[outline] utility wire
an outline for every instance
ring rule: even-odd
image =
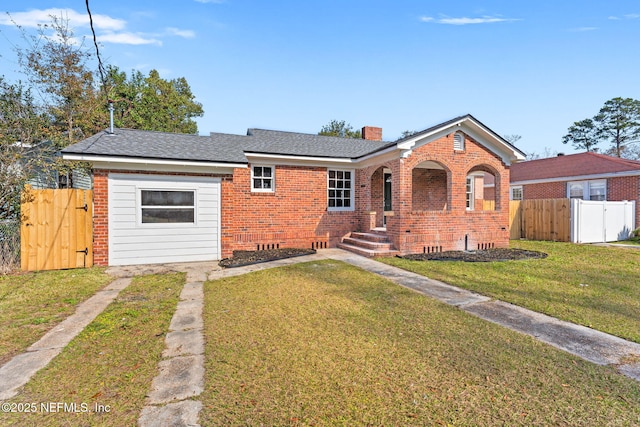
[[[108,97],[106,85],[105,74],[106,72],[103,65],[100,55],[99,47],[93,23],[93,21],[89,5],[89,0],[86,0],[86,7],[90,22],[90,27],[92,32],[94,44],[95,46],[98,63],[98,68],[100,75],[102,83],[102,88],[107,96]]]

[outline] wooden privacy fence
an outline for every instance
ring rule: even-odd
[[[531,240],[537,240],[560,241],[567,242],[571,241],[571,208],[570,199],[565,198],[561,199],[545,199],[514,201],[510,201],[510,239],[516,239],[525,238]]]
[[[509,219],[510,235],[510,239],[518,239],[522,238],[522,216],[521,201],[510,201],[509,210]]]
[[[24,219],[21,226],[21,268],[28,271],[61,269],[83,267],[89,267],[93,265],[93,255],[92,246],[93,234],[92,225],[93,199],[91,190],[63,189],[57,189],[35,190],[27,188],[21,210]]]

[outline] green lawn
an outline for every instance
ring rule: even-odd
[[[549,255],[546,259],[487,263],[473,263],[430,261],[410,261],[397,258],[386,258],[379,261],[418,273],[422,275],[559,318],[590,327],[640,343],[640,250],[626,248],[546,242],[512,241],[512,247],[545,252]]]
[[[479,319],[344,263],[330,260],[301,264],[205,283],[206,376],[200,424],[234,426],[286,425],[305,426],[427,425],[484,426],[504,425],[629,426],[640,424],[640,384],[616,373],[613,369],[594,365],[536,341],[532,338]]]
[[[58,323],[74,313],[77,305],[91,296],[98,290],[114,279],[105,274],[103,268],[91,268],[57,271],[50,271],[12,275],[0,276],[0,344],[0,365],[6,363],[9,359],[34,343]]]
[[[23,391],[11,401],[20,404],[37,403],[37,413],[26,414],[0,413],[0,425],[33,426],[135,426],[156,373],[170,321],[175,311],[179,295],[185,281],[185,274],[153,275],[138,277],[91,323],[45,368],[37,373],[25,386]],[[55,412],[46,413],[40,405],[50,403],[67,403],[69,409],[59,409]],[[101,412],[95,412],[96,405],[100,405]]]

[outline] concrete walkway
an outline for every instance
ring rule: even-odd
[[[21,387],[40,369],[45,366],[130,283],[132,275],[159,274],[175,271],[186,272],[187,278],[165,340],[165,347],[159,367],[159,372],[154,380],[138,422],[141,427],[162,426],[197,426],[202,403],[197,399],[204,389],[203,282],[304,262],[333,259],[345,262],[386,278],[400,285],[453,306],[478,317],[531,336],[555,347],[597,364],[613,366],[623,374],[640,382],[640,345],[588,328],[560,320],[434,280],[339,249],[319,250],[317,254],[223,270],[213,262],[121,267],[110,268],[106,272],[119,278],[79,306],[75,313],[51,331],[24,353],[17,356],[0,368],[0,400],[8,399],[16,395]]]
[[[52,329],[39,340],[28,348],[25,352],[14,357],[0,368],[0,400],[10,399],[18,394],[20,388],[26,384],[36,372],[47,366],[54,357],[58,355],[69,342],[76,336],[92,321],[116,298],[118,294],[130,284],[131,279],[121,278],[116,280],[79,305],[74,313]]]
[[[339,260],[353,265],[386,278],[398,284],[456,307],[466,312],[516,331],[529,335],[541,341],[598,365],[610,365],[626,376],[640,381],[640,344],[632,342],[589,328],[564,321],[517,306],[462,289],[366,258],[340,250],[328,249],[324,254],[329,258]]]
[[[197,426],[202,403],[197,398],[204,389],[204,352],[203,317],[204,297],[203,286],[210,272],[222,269],[214,262],[197,262],[193,263],[184,263],[114,267],[107,269],[107,273],[119,277],[128,277],[136,275],[159,274],[171,272],[185,272],[187,276],[176,309],[169,326],[169,331],[165,339],[165,349],[158,367],[158,373],[153,381],[143,409],[138,420],[138,425],[142,427],[183,426]]]

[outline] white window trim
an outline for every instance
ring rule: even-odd
[[[570,193],[570,186],[573,184],[581,184],[583,187],[583,200],[591,200],[591,184],[604,184],[604,200],[607,200],[608,195],[607,192],[607,179],[602,179],[600,180],[571,181],[567,182],[566,186],[566,190],[567,198],[571,198]]]
[[[355,203],[355,169],[350,169],[328,168],[326,176],[327,182],[327,210],[332,212],[345,211],[355,211],[354,201]],[[328,193],[330,189],[329,184],[329,171],[335,171],[350,172],[351,176],[350,180],[351,184],[350,193],[350,207],[329,207],[329,193]]]
[[[466,206],[466,211],[473,211],[475,206],[475,175],[467,175],[465,183],[465,205],[467,204],[467,197],[469,197],[469,206]],[[470,191],[467,191],[467,187],[469,184],[470,181]]]
[[[510,200],[518,200],[520,201],[524,199],[523,185],[517,185],[515,186],[511,186],[510,189]],[[520,190],[521,198],[519,199],[514,199],[513,194],[513,193],[515,189],[519,189]]]
[[[276,169],[274,165],[262,164],[253,164],[250,166],[251,174],[251,192],[271,193],[275,192],[276,181],[275,174]],[[272,184],[270,189],[258,188],[254,188],[254,167],[258,167],[265,168],[271,168],[271,182]],[[257,178],[263,179],[261,176]]]
[[[142,187],[136,187],[136,221],[138,227],[158,228],[177,227],[193,227],[197,226],[198,220],[198,191],[194,188],[174,188]],[[193,206],[194,212],[194,221],[189,223],[172,222],[166,223],[142,223],[142,191],[189,191],[194,193],[194,202]],[[174,207],[165,207],[169,209],[174,208],[190,208],[190,206],[179,206]],[[157,208],[166,208],[162,206],[157,206]]]

